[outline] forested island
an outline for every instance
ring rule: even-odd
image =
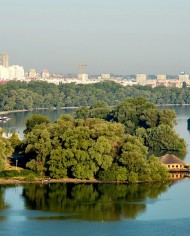
[[[186,87],[182,88],[172,88],[160,87],[152,88],[148,86],[127,86],[125,87],[112,81],[107,81],[94,84],[85,84],[87,85],[73,83],[69,84],[61,84],[57,85],[41,81],[33,81],[28,83],[24,82],[14,81],[10,81],[6,84],[0,85],[0,111],[21,110],[27,110],[39,108],[53,108],[70,107],[91,106],[97,101],[102,101],[106,102],[110,106],[117,106],[120,102],[130,98],[144,97],[148,101],[155,104],[190,104],[190,88]]]
[[[48,117],[36,114],[26,121],[25,137],[23,141],[16,139],[16,134],[12,136],[10,140],[5,140],[0,134],[0,151],[5,154],[1,158],[1,173],[5,168],[6,158],[15,150],[22,152],[24,154],[25,168],[30,170],[39,176],[45,176],[57,179],[70,178],[106,181],[141,182],[150,181],[159,181],[168,179],[169,175],[165,167],[161,165],[158,157],[154,155],[148,155],[149,151],[164,150],[167,152],[186,152],[186,142],[178,136],[174,130],[175,121],[176,115],[174,111],[167,109],[160,110],[153,104],[147,101],[143,98],[130,98],[113,107],[109,106],[105,101],[96,101],[93,105],[80,107],[75,111],[74,116],[63,115],[52,124]]]

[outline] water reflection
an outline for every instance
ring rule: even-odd
[[[8,209],[10,206],[6,203],[5,196],[5,192],[7,187],[3,186],[0,186],[0,214],[1,214],[2,211]],[[8,218],[6,216],[2,215],[0,215],[0,216],[0,221],[4,221]]]
[[[10,207],[9,206],[6,202],[5,199],[5,193],[6,187],[2,186],[0,186],[0,210],[4,210]]]
[[[134,219],[141,213],[145,212],[148,204],[153,204],[158,201],[158,196],[162,193],[166,192],[171,183],[162,183],[124,185],[100,184],[66,184],[60,183],[45,185],[32,184],[30,185],[24,185],[22,195],[25,203],[25,207],[30,210],[37,210],[52,213],[49,215],[27,218],[31,220],[58,220],[78,219],[92,221],[117,221],[123,219]]]
[[[46,116],[48,116],[51,121],[54,122],[59,117],[64,114],[71,114],[73,113],[73,109],[53,110],[49,109],[46,110],[37,110],[21,112],[10,113],[5,116],[7,116],[11,119],[6,122],[2,122],[0,123],[0,127],[4,128],[7,132],[19,132],[19,133],[22,139],[23,137],[23,131],[25,128],[26,120],[32,116],[32,114],[40,114]]]

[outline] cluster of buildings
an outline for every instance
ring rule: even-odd
[[[2,54],[0,54],[0,79],[7,80],[14,80],[16,78],[23,79],[25,75],[24,72],[24,68],[18,65],[15,65],[9,66],[9,63],[8,54],[4,53]]]
[[[93,83],[97,83],[106,80],[111,80],[124,86],[140,85],[145,86],[150,86],[153,88],[157,86],[174,87],[178,87],[178,88],[182,87],[185,81],[186,86],[190,87],[190,80],[189,75],[184,72],[182,72],[177,76],[173,78],[168,78],[167,75],[160,74],[151,78],[145,74],[138,74],[134,76],[114,76],[107,73],[95,76],[91,76],[89,77],[87,73],[85,73],[83,69],[87,66],[83,64],[79,65],[82,69],[78,75],[69,76],[65,76],[61,74],[51,74],[47,70],[43,70],[42,73],[37,73],[35,69],[30,69],[28,73],[25,73],[24,68],[18,65],[13,65],[9,66],[9,58],[7,53],[2,53],[0,56],[0,83],[5,83],[10,80],[20,81],[24,81],[28,82],[33,80],[46,81],[50,83],[56,83],[54,84],[65,83],[88,84]]]
[[[136,83],[143,86],[147,85],[152,87],[153,88],[157,86],[174,87],[178,87],[178,88],[182,87],[184,83],[189,87],[190,85],[190,80],[189,75],[184,72],[181,72],[178,76],[173,79],[169,79],[168,80],[167,75],[160,74],[156,76],[156,79],[147,79],[147,75],[145,74],[137,74],[136,77]]]

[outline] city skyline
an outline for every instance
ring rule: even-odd
[[[10,64],[18,64],[24,67],[27,72],[31,68],[36,68],[37,71],[41,71],[46,68],[53,73],[79,73],[79,69],[78,64],[87,64],[86,73],[91,74],[111,73],[118,74],[136,74],[140,73],[149,74],[168,74],[175,75],[184,70],[189,73],[190,69],[190,65],[188,56],[190,52],[190,47],[188,41],[190,34],[190,30],[188,24],[190,17],[188,10],[190,6],[189,0],[167,0],[163,1],[155,0],[121,0],[117,1],[113,0],[53,0],[35,0],[26,3],[24,0],[7,0],[1,4],[1,11],[0,22],[4,22],[1,28],[1,52],[7,52],[10,57]]]
[[[83,68],[84,66],[85,68],[88,66],[85,64],[78,64],[80,65],[76,65],[81,69],[76,73],[70,73],[72,72],[67,73],[64,73],[63,71],[59,73],[57,73],[53,71],[49,72],[48,68],[44,69],[43,69],[40,71],[36,71],[36,69],[31,67],[28,68],[31,68],[27,71],[25,71],[26,74],[30,74],[30,72],[37,74],[46,74],[48,73],[49,75],[58,74],[67,76],[70,75],[78,75],[79,77],[84,75],[86,76],[90,75],[91,76],[97,76],[101,75],[107,77],[108,75],[110,79],[110,75],[111,76],[133,76],[131,77],[141,75],[143,76],[158,77],[160,76],[166,78],[166,76],[176,77],[177,76],[184,76],[188,75],[187,71],[180,71],[179,73],[175,74],[159,74],[161,73],[156,74],[146,73],[148,74],[137,73],[125,74],[117,73],[119,74],[109,73],[101,73],[91,74],[86,72],[86,69]],[[24,72],[24,67],[19,65],[16,63],[12,65],[9,65],[9,55],[6,53],[0,53],[0,66],[1,70],[3,70],[15,67],[20,67]],[[0,76],[0,78],[1,80],[2,78]],[[0,74],[1,75],[1,72]],[[24,74],[23,75],[24,77]]]

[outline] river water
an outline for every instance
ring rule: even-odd
[[[0,235],[6,236],[39,235],[57,235],[86,236],[91,235],[102,236],[106,235],[113,236],[127,235],[132,236],[163,235],[161,236],[176,235],[190,235],[190,178],[185,178],[176,181],[147,184],[118,185],[110,184],[70,184],[58,183],[54,184],[49,182],[42,184],[4,185],[0,185]],[[190,134],[187,128],[187,120],[190,114],[190,107],[175,107],[177,114],[177,124],[175,128],[178,133],[185,139],[188,144],[188,152],[184,159],[186,162],[190,162]],[[8,116],[12,119],[2,125],[10,131],[15,130],[19,131],[21,136],[24,128],[25,121],[31,114],[30,112],[14,113]],[[62,110],[58,111],[42,111],[39,113],[49,116],[52,121],[56,120],[64,111]]]

